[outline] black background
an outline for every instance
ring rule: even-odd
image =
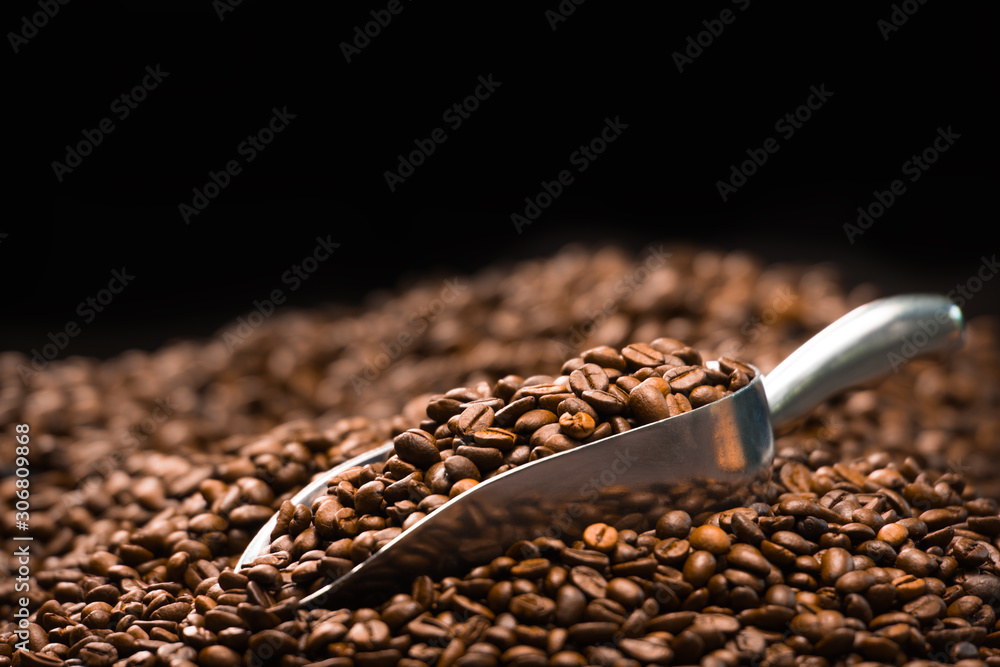
[[[886,40],[877,24],[895,11],[892,3],[747,3],[626,5],[587,0],[553,30],[545,13],[559,3],[433,5],[403,0],[403,9],[348,63],[340,47],[389,3],[340,3],[327,8],[246,0],[221,17],[211,2],[68,2],[14,54],[9,35],[39,9],[38,0],[5,4],[7,87],[7,214],[0,230],[0,270],[5,292],[0,347],[29,353],[78,316],[77,305],[106,286],[112,270],[125,267],[136,279],[60,354],[112,354],[129,347],[153,348],[176,336],[208,337],[276,288],[284,288],[291,308],[331,300],[356,301],[373,288],[391,286],[427,270],[470,271],[500,259],[545,255],[569,241],[642,247],[654,241],[746,248],[768,260],[836,261],[848,285],[873,280],[887,291],[948,291],[971,277],[996,250],[995,12],[981,16],[942,2],[903,3],[916,12]],[[629,128],[520,235],[510,219],[561,170],[573,168],[569,154],[598,135],[608,116]],[[296,115],[284,131],[187,225],[177,209],[231,159],[242,160],[236,146],[267,124],[275,107]],[[895,179],[906,179],[907,191],[852,245],[842,227]],[[439,126],[449,138],[392,193],[383,174]],[[772,136],[781,148],[724,203],[715,184]],[[342,245],[300,289],[291,294],[281,275],[313,250],[318,234]],[[107,116],[116,128],[60,183],[51,166]],[[932,144],[940,126],[961,136],[915,184],[902,173],[902,163]],[[156,65],[169,74],[126,119],[115,118],[110,105]],[[681,73],[671,58],[726,8],[736,17]],[[446,126],[441,114],[474,91],[480,75],[502,83],[456,131]],[[790,139],[775,132],[775,122],[807,101],[812,85],[834,93]],[[968,315],[999,312],[1000,280],[988,282],[965,307]]]

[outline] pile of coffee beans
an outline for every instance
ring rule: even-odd
[[[525,378],[511,374],[500,379],[495,386],[459,387],[431,398],[419,428],[411,428],[394,437],[394,453],[383,463],[354,467],[328,480],[328,492],[308,507],[286,500],[280,508],[269,551],[256,562],[289,566],[291,580],[305,589],[333,567],[338,571],[364,560],[409,527],[449,500],[479,483],[525,463],[710,404],[748,385],[757,373],[748,365],[726,357],[706,366],[698,351],[673,338],[658,338],[648,343],[631,344],[619,350],[606,346],[591,348],[564,363],[560,376],[537,375]],[[298,561],[301,556],[319,548],[338,562]],[[267,504],[234,509],[270,514]]]
[[[832,398],[778,440],[772,483],[758,503],[717,514],[672,510],[648,533],[595,522],[576,542],[542,539],[510,545],[508,553],[448,578],[419,577],[397,596],[342,608],[304,609],[297,600],[317,580],[353,565],[424,508],[408,497],[387,504],[384,486],[368,539],[356,511],[355,537],[321,536],[313,507],[284,509],[293,550],[238,573],[232,568],[251,536],[315,474],[417,428],[433,437],[436,449],[470,461],[482,480],[492,472],[477,449],[499,449],[504,458],[524,443],[529,459],[622,423],[586,400],[568,379],[586,363],[616,369],[584,356],[596,348],[622,352],[632,341],[683,340],[704,359],[744,358],[766,373],[813,333],[879,293],[871,285],[845,290],[834,266],[764,265],[747,254],[677,246],[631,255],[619,249],[571,246],[551,257],[486,268],[475,275],[429,277],[370,297],[366,304],[276,314],[250,335],[234,339],[228,324],[212,340],[175,342],[153,353],[130,351],[105,361],[72,357],[25,376],[30,360],[20,353],[0,353],[0,466],[14,461],[14,424],[31,425],[32,557],[28,591],[18,590],[14,512],[0,516],[0,665],[78,665],[681,664],[1000,664],[997,507],[1000,485],[1000,337],[995,319],[971,320],[965,348],[947,357],[907,360],[889,378]],[[519,390],[562,378],[561,391],[588,405],[560,422],[559,403],[534,406],[557,415],[543,440],[495,422]],[[630,368],[607,382],[628,394],[623,419],[632,426],[664,409],[652,391],[630,406],[633,389],[617,382],[659,365]],[[508,450],[475,441],[477,431],[510,430],[522,441]],[[331,495],[359,489],[388,472],[384,467],[338,482]],[[447,497],[473,470],[466,466],[436,477]],[[24,638],[10,621],[24,596],[33,612]],[[0,493],[7,508],[16,500],[13,476],[5,468]],[[507,396],[496,388],[513,374],[522,379]],[[478,429],[484,409],[471,403],[487,403],[494,423]],[[373,486],[361,498],[362,508],[375,509]],[[420,464],[398,456],[401,471]],[[464,387],[463,395],[441,394],[448,387]]]

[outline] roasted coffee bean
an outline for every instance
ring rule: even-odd
[[[647,424],[667,418],[669,414],[664,394],[652,380],[663,380],[660,378],[653,378],[642,382],[629,392],[628,406],[635,418],[642,424]]]
[[[580,355],[585,362],[589,363],[593,363],[603,368],[611,368],[620,371],[625,371],[627,367],[626,359],[615,349],[605,345],[603,345],[583,351]]]
[[[596,427],[595,420],[586,412],[577,412],[573,413],[565,412],[558,419],[560,430],[565,434],[571,438],[582,439],[589,437],[594,431]]]
[[[638,343],[629,345],[622,349],[621,354],[629,368],[634,370],[644,367],[654,367],[663,363],[664,358],[662,353],[649,345],[642,343]]]
[[[688,397],[692,408],[697,408],[717,401],[723,397],[723,392],[715,386],[701,385],[693,388]]]
[[[736,370],[739,370],[745,374],[748,378],[752,379],[755,377],[755,373],[751,367],[741,362],[728,357],[721,357],[719,360],[719,366],[724,372],[731,373]]]
[[[558,418],[555,413],[548,410],[539,409],[535,409],[527,412],[518,418],[514,426],[514,431],[519,434],[526,435],[530,434],[543,426],[558,422]]]
[[[591,390],[606,391],[609,385],[609,380],[607,374],[601,366],[593,363],[586,363],[578,369],[573,371],[569,375],[569,382],[572,389],[577,395],[581,395],[585,391]]]
[[[664,374],[664,379],[667,380],[672,391],[680,394],[689,395],[692,390],[705,383],[706,379],[705,371],[698,366],[681,366],[672,368]]]
[[[394,446],[396,455],[402,460],[425,469],[441,460],[441,455],[436,445],[436,441],[433,435],[419,429],[409,429],[394,438]]]
[[[475,432],[486,429],[493,425],[495,414],[493,408],[483,403],[471,403],[459,416],[458,424],[459,426],[459,434],[465,437],[472,437]]]
[[[692,548],[704,550],[716,555],[720,555],[729,551],[731,545],[731,541],[728,535],[720,528],[710,525],[703,525],[692,530],[688,539]]]
[[[503,454],[500,449],[493,447],[489,447],[462,445],[457,448],[455,452],[459,457],[463,457],[472,462],[479,471],[488,472],[497,468],[502,464],[503,458]]]
[[[599,415],[607,417],[621,414],[626,407],[627,403],[623,398],[613,393],[606,391],[589,390],[584,392],[581,396]]]

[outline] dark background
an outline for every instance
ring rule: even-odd
[[[340,48],[388,2],[342,3],[327,9],[246,0],[220,17],[211,2],[122,2],[96,5],[72,0],[14,52],[9,39],[39,9],[38,0],[5,4],[7,86],[7,211],[0,231],[0,270],[4,291],[0,348],[29,352],[74,319],[83,329],[61,354],[112,354],[129,347],[153,348],[176,336],[209,336],[277,287],[291,296],[284,308],[360,297],[428,270],[472,271],[495,260],[543,255],[570,241],[640,248],[656,240],[749,249],[769,261],[837,261],[848,285],[873,280],[887,291],[950,291],[996,253],[995,13],[980,16],[942,2],[904,3],[914,14],[885,40],[877,24],[903,5],[880,2],[845,8],[827,3],[730,3],[627,5],[587,0],[553,30],[546,15],[558,2],[442,6],[403,0],[403,8],[348,64]],[[621,119],[629,128],[520,235],[509,218],[570,163],[570,153],[599,134],[606,117]],[[907,191],[852,245],[842,227],[895,179],[905,179]],[[440,126],[449,138],[393,193],[383,173]],[[781,148],[724,203],[715,185],[770,136]],[[177,208],[234,158],[244,170],[187,225]],[[123,266],[137,278],[86,326],[75,308]],[[342,245],[294,294],[280,276],[313,250],[318,234]],[[238,153],[239,142],[266,125],[275,106],[297,117],[248,165]],[[962,137],[914,184],[902,172],[903,163],[932,144],[940,126]],[[108,116],[116,128],[59,183],[51,166]],[[479,76],[491,76],[502,85],[455,131],[441,119],[444,111],[473,92]],[[736,17],[680,74],[672,57],[726,8]],[[834,94],[790,139],[775,131],[775,122],[804,103],[815,85]],[[110,106],[156,66],[170,74],[122,121]],[[999,312],[1000,280],[994,280],[964,306],[969,316]]]

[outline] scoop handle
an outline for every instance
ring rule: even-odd
[[[876,300],[855,309],[814,336],[771,371],[763,380],[769,404],[772,423],[775,427],[786,425],[807,414],[825,399],[847,388],[901,369],[915,356],[960,347],[964,339],[964,322],[961,310],[945,297],[931,294],[906,294]]]

